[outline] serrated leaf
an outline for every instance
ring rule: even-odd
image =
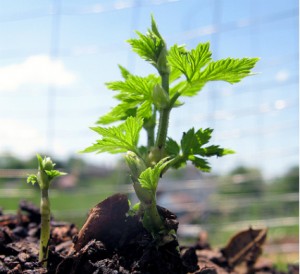
[[[232,84],[238,82],[245,77],[251,75],[251,71],[259,59],[260,58],[244,58],[240,59],[228,58],[221,60],[210,62],[206,68],[201,72],[200,79],[204,79],[206,81],[214,81],[219,80],[226,81]]]
[[[216,145],[212,145],[201,149],[199,153],[199,154],[207,157],[216,156],[220,157],[226,155],[230,154],[234,154],[234,151],[229,149],[221,148],[220,146]]]
[[[43,157],[42,159],[41,155],[37,154],[36,157],[37,155],[39,169],[42,170],[43,170]]]
[[[45,172],[48,176],[49,180],[51,180],[56,177],[63,176],[61,175],[65,175],[68,173],[61,172],[57,170],[50,170],[52,171],[45,170]]]
[[[176,68],[174,67],[170,67],[170,73],[169,80],[170,84],[171,84],[177,80],[182,76],[182,72]]]
[[[164,42],[156,35],[151,31],[149,30],[147,34],[145,35],[139,32],[136,32],[139,37],[139,39],[130,39],[127,41],[131,46],[133,51],[137,53],[142,59],[144,59],[149,62],[154,66],[157,67],[157,63],[159,55],[159,54],[164,46]]]
[[[222,154],[218,156],[223,156],[231,154],[235,154],[235,151],[231,149],[225,148],[223,148]]]
[[[207,45],[205,44],[199,44],[196,49],[189,52],[184,49],[177,46],[172,47],[169,54],[168,59],[171,65],[171,70],[174,68],[179,69],[185,76],[187,80],[176,83],[170,90],[170,94],[178,92],[183,96],[193,96],[197,94],[208,81],[225,81],[232,84],[238,82],[245,77],[252,75],[251,70],[255,65],[259,58],[245,58],[239,59],[229,58],[216,61],[211,61],[210,52],[206,46],[203,46],[204,52],[204,56],[201,63],[201,58],[197,49],[201,45]]]
[[[207,160],[203,158],[197,157],[193,155],[192,154],[189,158],[189,159],[193,164],[194,166],[202,171],[207,172],[211,171],[209,170],[211,169]]]
[[[180,147],[178,143],[174,140],[172,138],[168,138],[166,142],[166,149],[165,147],[166,153],[170,156],[175,156],[179,155],[180,151]]]
[[[125,79],[126,79],[132,74],[128,71],[130,70],[128,70],[124,67],[120,65],[118,65],[119,68],[121,72],[122,77]]]
[[[161,55],[165,50],[166,52],[166,46],[164,41],[158,30],[156,23],[152,15],[151,20],[151,31],[149,28],[146,34],[147,35],[145,35],[137,31],[138,39],[130,39],[127,41],[131,46],[133,51],[137,53],[141,58],[147,61],[152,64],[152,65],[159,70],[160,63],[159,65]]]
[[[153,192],[153,194],[155,194],[159,179],[163,170],[171,163],[172,159],[169,158],[171,157],[166,157],[157,163],[154,167],[150,167],[148,168],[140,174],[139,181],[142,187]]]
[[[167,57],[171,67],[175,68],[181,71],[185,76],[188,82],[192,82],[194,78],[198,76],[201,68],[205,66],[211,59],[211,53],[209,49],[209,43],[199,43],[195,49],[188,51],[182,46],[175,45],[170,48],[168,57]]]
[[[195,138],[197,139],[197,144],[203,146],[203,145],[208,143],[211,138],[211,135],[213,131],[213,129],[208,128],[204,129],[204,130],[200,128],[195,134]]]
[[[156,181],[159,177],[155,176],[154,169],[153,169],[150,167],[148,168],[140,174],[139,181],[142,187],[142,188],[150,190],[154,190],[155,189]]]
[[[196,133],[193,127],[186,133],[184,133],[181,142],[181,147],[183,155],[198,154],[199,154],[201,150],[200,150],[202,146],[208,143],[211,137],[211,134],[213,130],[208,128],[204,130],[200,128]]]
[[[151,74],[145,77],[136,76],[136,75],[129,74],[124,81],[116,81],[107,83],[107,87],[112,90],[118,91],[118,94],[114,97],[121,102],[108,113],[100,118],[97,122],[99,124],[107,124],[118,121],[123,120],[130,116],[136,116],[144,118],[150,118],[152,115],[152,92],[154,87],[160,80],[158,76]]]
[[[173,167],[178,168],[183,165],[188,161],[191,161],[195,166],[201,170],[206,172],[210,171],[210,167],[208,161],[204,158],[214,156],[220,157],[225,155],[235,153],[231,150],[227,149],[214,145],[206,146],[210,140],[213,130],[209,128],[205,129],[200,129],[195,132],[194,128],[191,129],[183,134],[181,141],[181,150],[182,154],[176,157]]]
[[[163,39],[160,33],[159,33],[157,25],[153,15],[151,15],[151,29],[154,34],[162,40],[163,40]]]
[[[27,178],[27,183],[31,183],[33,185],[38,182],[37,177],[35,174],[29,174]]]
[[[179,82],[170,89],[170,94],[173,94],[177,92],[181,94],[181,96],[193,96],[197,94],[203,87],[206,83],[206,81],[197,79],[191,82],[185,81],[181,81]]]
[[[137,108],[136,115],[137,117],[146,119],[151,117],[152,115],[152,103],[148,101],[146,101],[142,103],[138,109]]]
[[[128,117],[124,123],[120,125],[107,128],[101,127],[93,127],[92,129],[96,132],[102,136],[102,139],[96,141],[96,143],[81,152],[95,152],[100,153],[104,152],[117,153],[123,152],[130,151],[137,153],[137,145],[139,138],[139,134],[141,129],[143,125],[143,121],[141,118],[133,117]]]
[[[194,128],[193,128],[188,131],[189,132],[183,133],[183,136],[181,140],[181,148],[183,155],[190,155],[195,144],[195,133]]]
[[[137,110],[136,103],[122,102],[115,107],[108,113],[100,117],[96,123],[98,124],[102,124],[104,125],[119,121],[122,121],[131,116],[136,116],[136,114]]]
[[[179,158],[178,158],[176,162],[175,161],[173,165],[172,163],[172,168],[177,169],[181,168],[185,166],[187,162],[187,159],[185,157],[181,157]]]
[[[125,99],[134,98],[144,96],[151,97],[151,93],[155,84],[156,84],[160,81],[159,77],[153,74],[150,74],[149,76],[143,77],[135,75],[128,75],[128,77],[123,81],[118,81],[110,82],[106,84],[109,89],[119,91],[123,94],[122,96],[126,95]],[[117,98],[121,95],[117,95],[116,98]]]

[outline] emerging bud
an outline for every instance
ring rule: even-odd
[[[159,162],[163,157],[164,155],[162,154],[162,150],[156,147],[152,147],[151,146],[150,151],[148,155],[148,161],[151,166],[153,166]]]
[[[167,51],[165,43],[159,54],[157,61],[157,68],[160,74],[169,74],[170,72],[170,70],[167,61],[167,56],[168,52]]]
[[[142,188],[142,187],[139,181],[140,174],[147,168],[143,160],[133,152],[129,150],[125,156],[125,159],[130,169],[131,173],[131,177],[133,184],[134,189],[139,200],[144,204],[151,204],[151,203],[153,199],[153,193],[147,189]]]
[[[42,190],[44,189],[48,189],[51,181],[54,178],[63,175],[67,174],[54,169],[55,163],[53,163],[50,157],[46,157],[42,158],[38,153],[37,157],[39,165],[38,171],[35,177],[32,177],[32,176],[28,178],[28,182],[34,183],[37,182]]]
[[[169,106],[170,101],[168,93],[164,90],[160,84],[156,84],[154,87],[152,95],[153,96],[153,100],[155,105],[158,109],[163,109]]]
[[[42,163],[44,170],[48,170],[49,171],[53,170],[53,169],[55,165],[52,161],[50,157],[46,157],[42,160],[44,161]]]
[[[141,173],[147,168],[143,160],[133,152],[129,150],[125,156],[125,159],[130,169],[133,181],[137,181]]]

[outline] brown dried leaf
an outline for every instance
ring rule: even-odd
[[[255,229],[249,228],[248,230],[242,231],[233,236],[225,248],[224,247],[221,251],[227,260],[229,266],[234,267],[242,262],[246,262],[248,267],[252,267],[257,259],[261,254],[262,246],[266,240],[267,232],[267,228],[261,229]]]

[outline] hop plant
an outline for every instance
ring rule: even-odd
[[[222,156],[233,153],[232,150],[215,145],[209,143],[213,133],[212,129],[192,128],[185,132],[179,142],[168,136],[169,119],[172,109],[183,106],[181,100],[185,97],[196,96],[203,87],[210,81],[224,81],[231,84],[237,83],[245,77],[253,74],[251,71],[259,58],[229,58],[213,61],[209,43],[199,43],[194,49],[189,50],[184,46],[174,45],[169,48],[158,30],[156,22],[152,16],[151,21],[151,28],[144,34],[137,32],[138,37],[127,40],[134,52],[153,66],[158,72],[144,77],[133,74],[123,67],[119,65],[120,70],[123,80],[106,83],[109,89],[116,92],[115,97],[119,102],[110,112],[100,117],[97,122],[98,126],[91,128],[101,136],[94,144],[87,148],[82,152],[113,153],[125,153],[125,158],[130,170],[134,189],[140,201],[138,212],[141,216],[144,226],[160,244],[174,232],[168,230],[158,212],[156,204],[156,192],[160,177],[170,168],[179,168],[185,166],[187,162],[191,162],[195,167],[205,172],[210,172],[208,158],[214,156]],[[142,130],[146,130],[147,138],[147,144],[139,146],[139,137]],[[104,126],[116,122],[122,123],[116,126],[106,127]]]
[[[33,185],[37,183],[39,185],[41,192],[40,212],[41,214],[41,227],[40,242],[39,257],[39,261],[42,262],[45,267],[47,266],[48,253],[48,249],[50,236],[50,216],[51,218],[50,203],[48,193],[49,188],[52,181],[55,177],[61,176],[67,174],[54,169],[55,165],[52,161],[50,157],[46,157],[42,158],[39,154],[37,154],[38,164],[38,170],[36,174],[32,174],[28,175],[27,179],[27,183],[31,183]]]

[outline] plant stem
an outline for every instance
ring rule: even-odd
[[[152,147],[154,144],[154,132],[155,126],[152,126],[148,128],[147,131],[147,145],[148,149]]]
[[[163,151],[164,149],[165,144],[167,136],[169,121],[170,109],[168,108],[164,109],[163,108],[160,112],[159,122],[157,135],[156,144],[156,148],[157,146],[159,150]]]
[[[155,109],[154,107],[152,116],[144,125],[144,127],[147,133],[147,147],[149,151],[150,149],[150,148],[154,146],[155,140],[155,135],[156,117],[156,107]]]
[[[40,205],[41,219],[41,229],[40,244],[39,261],[42,262],[44,267],[47,267],[48,251],[49,242],[50,234],[50,202],[48,196],[48,189],[41,189],[41,201]]]
[[[162,218],[161,218],[157,208],[156,198],[154,197],[151,202],[152,203],[146,204],[142,204],[143,206],[144,211],[143,224],[144,226],[147,230],[155,235],[158,235],[158,233],[164,230],[165,226],[163,222]]]
[[[143,224],[146,229],[151,233],[156,234],[164,228],[164,224],[158,212],[156,204],[156,199],[155,195],[152,191],[146,190],[141,186],[140,182],[137,181],[132,183],[136,194],[141,204],[141,209],[143,213]]]
[[[168,107],[165,108],[160,110],[159,124],[158,126],[157,137],[155,145],[159,149],[160,153],[160,159],[164,158],[163,157],[166,139],[167,137],[168,128],[169,124],[169,118],[171,109],[169,105]],[[162,87],[169,95],[169,73],[164,73],[162,74],[161,75],[161,79]]]
[[[160,232],[165,226],[159,213],[157,207],[156,198],[149,209],[151,213],[151,215],[153,219],[154,228],[156,232]]]

